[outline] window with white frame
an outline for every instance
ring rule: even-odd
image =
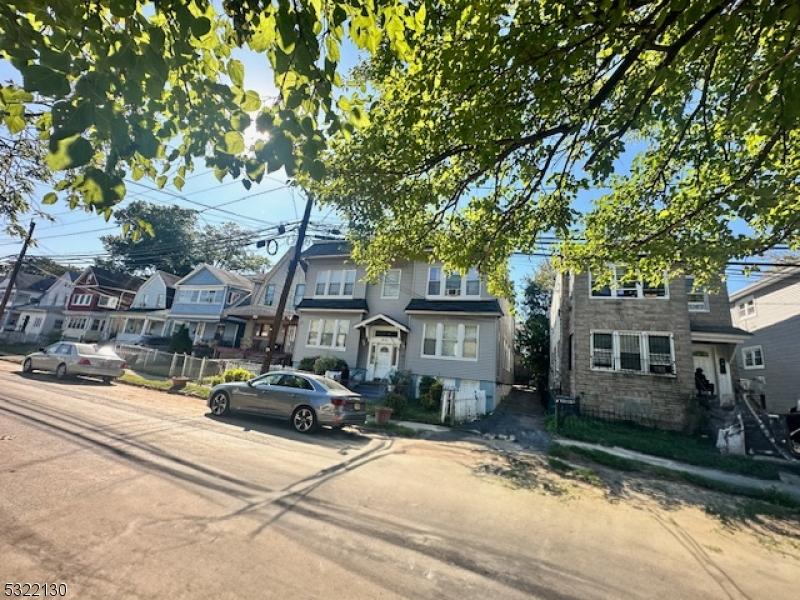
[[[470,360],[478,360],[478,336],[479,326],[460,323],[425,323],[423,333],[422,356],[440,358]]]
[[[693,312],[709,312],[709,300],[707,291],[700,287],[695,286],[695,278],[692,276],[685,276],[688,311]]]
[[[747,347],[742,349],[742,355],[744,368],[747,370],[754,369],[760,369],[764,368],[764,360],[762,346],[754,346],[752,347]]]
[[[740,320],[746,319],[756,315],[756,311],[755,300],[753,296],[750,296],[737,302],[737,313]]]
[[[178,302],[185,303],[197,303],[199,300],[200,290],[195,290],[183,289],[178,292]]]
[[[299,283],[295,285],[295,289],[293,305],[295,307],[301,302],[305,293],[305,283]]]
[[[308,336],[306,345],[310,347],[315,347],[328,348],[336,350],[343,350],[346,348],[347,338],[351,321],[344,319],[312,319],[309,324]]]
[[[199,297],[199,302],[202,304],[216,304],[220,302],[222,295],[222,290],[202,290]]]
[[[458,272],[445,274],[441,267],[429,267],[427,291],[427,297],[480,297],[480,276],[476,268],[471,268],[463,278]]]
[[[315,296],[346,296],[353,297],[356,275],[356,270],[326,270],[318,272],[314,292]]]
[[[268,284],[265,291],[264,300],[264,305],[268,306],[272,306],[274,304],[275,294],[275,284]]]
[[[389,269],[383,276],[381,298],[391,299],[395,299],[400,297],[401,269]]]
[[[232,304],[238,301],[244,295],[240,292],[236,291],[229,291],[227,295],[227,299],[226,304]],[[219,292],[221,297],[222,292]],[[213,302],[217,304],[217,301]]]
[[[110,296],[100,296],[98,303],[98,307],[112,308],[116,308],[119,302],[119,298]]]
[[[662,375],[675,375],[675,361],[672,333],[645,332],[594,331],[591,334],[591,369],[596,370],[605,370]]]
[[[80,329],[82,330],[86,328],[87,318],[83,317],[69,317],[66,322],[66,329]]]
[[[92,296],[91,294],[73,294],[71,301],[72,304],[76,306],[87,306],[91,304]]]
[[[595,289],[592,279],[590,282],[591,297],[600,298],[668,298],[668,287],[665,282],[667,278],[660,282],[650,282],[640,279],[631,279],[625,266],[610,266],[611,280],[610,284]]]

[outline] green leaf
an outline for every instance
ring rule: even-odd
[[[156,179],[156,183],[159,190],[163,189],[166,184],[168,179],[166,175],[161,175]]]
[[[9,131],[12,135],[16,134],[22,131],[26,128],[26,123],[23,117],[10,115],[5,117],[4,121]]]
[[[244,67],[243,63],[235,59],[231,59],[228,64],[228,74],[234,86],[242,87],[244,83]]]
[[[245,178],[242,182],[246,190],[250,190],[252,185],[252,183],[250,180],[246,179]]]
[[[130,17],[135,12],[137,3],[136,0],[110,0],[109,7],[111,14],[116,17],[123,18]]]
[[[206,17],[200,17],[192,21],[191,26],[191,30],[193,37],[200,38],[208,33],[211,29],[211,21]]]
[[[261,108],[261,99],[258,93],[251,90],[245,92],[244,99],[240,106],[246,112],[255,112]]]
[[[225,134],[224,139],[224,145],[222,149],[226,154],[235,155],[242,154],[245,150],[245,145],[243,135],[236,131],[232,131]]]
[[[174,186],[180,191],[183,187],[185,183],[185,181],[182,177],[178,176],[174,177],[173,182]]]
[[[45,195],[42,200],[42,204],[49,205],[55,204],[57,202],[58,198],[57,194],[53,192],[50,192]]]
[[[67,77],[63,74],[44,66],[36,65],[31,65],[23,68],[22,72],[24,83],[24,90],[31,92],[38,92],[44,96],[55,97],[63,97],[68,95],[71,89]]]
[[[51,137],[51,150],[47,155],[45,159],[48,166],[54,171],[70,169],[85,165],[90,162],[93,156],[93,149],[90,142],[78,134],[54,140]]]
[[[325,165],[319,160],[314,160],[309,169],[309,175],[316,181],[322,181],[325,177],[326,172]]]

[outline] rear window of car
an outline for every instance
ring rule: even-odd
[[[321,377],[315,380],[328,389],[334,390],[345,391],[349,391],[351,390],[335,380],[328,378]]]
[[[87,344],[74,344],[79,354],[84,355],[92,355],[98,353],[95,346]]]

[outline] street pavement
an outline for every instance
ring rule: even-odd
[[[302,436],[283,423],[239,417],[213,418],[197,398],[87,380],[56,381],[46,374],[21,375],[18,365],[0,362],[0,501],[4,507],[0,535],[0,583],[64,583],[70,599],[121,598],[447,598],[648,599],[666,593],[675,598],[795,599],[800,560],[797,531],[785,523],[726,525],[693,501],[665,503],[657,491],[639,487],[616,492],[550,472],[544,463],[525,463],[474,439],[404,439],[352,429]]]

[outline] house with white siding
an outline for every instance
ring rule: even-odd
[[[763,273],[760,279],[730,296],[730,313],[732,321],[736,326],[750,333],[751,337],[741,344],[736,355],[740,376],[747,387],[756,387],[763,392],[763,407],[772,413],[786,413],[800,401],[800,356],[798,352],[800,337],[800,266],[773,270]]]
[[[116,343],[133,344],[140,343],[146,336],[163,337],[168,314],[173,302],[177,283],[181,277],[162,271],[155,271],[141,286],[137,291],[130,306],[126,310],[115,312]]]
[[[733,406],[735,399],[733,364],[737,345],[751,336],[732,325],[725,286],[715,293],[696,287],[691,276],[680,276],[659,284],[628,278],[625,267],[611,265],[611,285],[595,285],[590,272],[562,274],[557,278],[551,305],[551,357],[550,388],[559,393],[578,398],[582,411],[604,417],[637,420],[669,429],[691,429],[697,425],[699,399],[695,381],[695,369],[702,369],[721,405]]]
[[[73,289],[74,282],[80,274],[74,271],[68,271],[54,280],[50,278],[42,278],[36,282],[35,287],[40,288],[47,286],[44,292],[40,296],[36,293],[28,295],[25,302],[12,307],[8,312],[13,321],[15,330],[13,334],[7,334],[6,338],[23,343],[40,343],[45,344],[52,340],[60,339],[64,322],[64,312]]]
[[[303,251],[302,259],[307,263],[305,296],[297,306],[299,317],[293,362],[296,366],[304,357],[329,356],[344,359],[352,372],[361,371],[367,381],[381,380],[394,371],[409,371],[414,382],[424,375],[438,378],[447,386],[462,390],[485,391],[487,400],[486,409],[491,411],[508,392],[513,381],[513,320],[506,301],[488,293],[485,282],[475,268],[463,275],[445,272],[441,265],[418,262],[398,262],[375,284],[365,282],[365,268],[351,261],[349,245],[343,242],[320,242]]]

